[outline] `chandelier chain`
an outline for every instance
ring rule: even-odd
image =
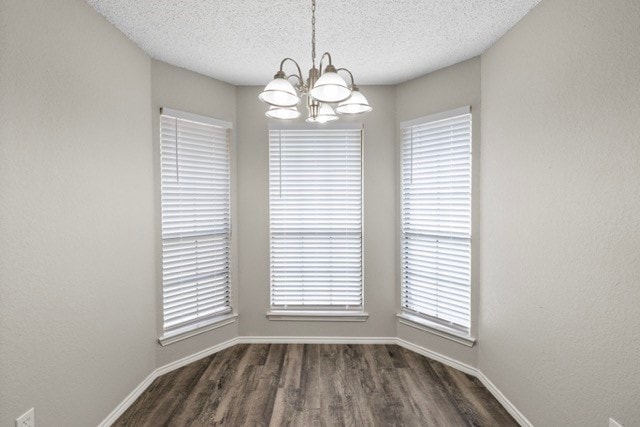
[[[315,16],[316,4],[316,0],[312,0],[312,54],[312,65],[314,69],[315,67],[316,53],[316,36],[315,23],[316,21]]]
[[[355,85],[352,73],[347,68],[336,68],[332,63],[331,55],[327,52],[322,54],[316,68],[316,0],[311,0],[311,47],[312,65],[306,81],[299,64],[293,59],[287,56],[280,63],[280,67],[272,81],[268,83],[258,97],[262,101],[269,105],[269,109],[265,114],[270,118],[286,120],[299,118],[301,114],[297,107],[305,96],[308,112],[307,123],[327,123],[338,119],[337,114],[354,115],[368,112],[372,110],[367,100]],[[297,72],[289,75],[285,74],[284,67],[287,62],[291,62],[295,65]],[[342,70],[352,78],[349,86],[342,76],[338,74]],[[298,80],[295,86],[288,80],[293,76]],[[323,70],[323,63],[326,57],[328,64]],[[338,104],[334,108],[331,104]]]

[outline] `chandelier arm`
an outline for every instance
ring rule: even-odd
[[[329,65],[332,65],[332,59],[330,54],[328,53],[330,52],[325,52],[321,57],[319,65],[320,75],[322,75],[323,69],[322,65],[324,60],[325,56],[329,58]]]
[[[286,61],[290,61],[294,63],[297,69],[298,73],[298,75],[294,74],[292,75],[297,77],[301,83],[302,84],[304,84],[304,80],[302,74],[301,69],[299,65],[296,61],[291,58],[287,57],[282,60],[280,66],[280,71],[283,71],[283,67]]]
[[[346,68],[340,68],[335,71],[337,72],[341,71],[345,71],[349,74],[351,81],[351,86],[354,87],[356,86],[354,82],[354,78],[352,73]]]
[[[288,79],[292,77],[295,77],[298,81],[299,82],[298,87],[301,91],[304,87],[304,82],[301,77],[295,74],[290,74],[292,75],[287,75],[286,78]]]

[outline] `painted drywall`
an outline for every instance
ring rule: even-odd
[[[472,299],[471,303],[472,323],[471,335],[477,338],[479,334],[478,328],[479,290],[478,252],[480,239],[479,224],[480,215],[479,204],[480,187],[479,183],[480,171],[480,155],[481,91],[480,58],[477,57],[398,85],[396,96],[396,127],[397,155],[399,160],[401,147],[400,122],[466,106],[472,106],[472,181],[473,185],[472,204]],[[483,344],[481,340],[471,348],[413,327],[398,323],[397,328],[398,337],[475,367],[477,362],[477,348]],[[401,235],[400,212],[400,165],[398,160],[396,180],[397,184],[397,196],[398,239]],[[396,311],[400,312],[400,270],[396,282],[397,302]],[[394,255],[398,266],[400,266],[400,254],[398,250]]]
[[[162,274],[161,265],[162,243],[161,236],[159,122],[160,108],[164,107],[229,121],[235,125],[236,117],[235,86],[177,67],[153,59],[151,66],[152,99],[151,110],[153,133],[153,151],[155,195],[156,271],[158,282],[156,289],[156,300],[158,309],[155,317],[158,337],[162,335],[162,295],[161,280]],[[166,346],[156,345],[156,362],[159,367],[236,337],[238,332],[238,322],[224,326]],[[231,195],[232,225],[232,275],[232,307],[237,310],[237,263],[233,262],[237,256],[237,243],[236,184],[236,171],[235,128],[231,133],[231,140],[230,144],[232,184]]]
[[[482,92],[481,253],[480,340],[478,360],[479,368],[536,426],[606,426],[610,416],[625,426],[640,425],[640,180],[640,4],[635,0],[597,1],[545,0],[482,56]]]
[[[261,87],[237,87],[237,123],[239,244],[239,319],[241,336],[336,336],[389,337],[395,335],[396,237],[395,134],[394,109],[395,88],[390,86],[362,87],[363,92],[374,107],[374,111],[357,119],[364,123],[363,174],[363,217],[364,289],[365,309],[370,315],[366,322],[339,322],[279,321],[267,320],[266,313],[269,308],[269,211],[268,188],[268,122],[264,114],[266,106],[257,99]]]
[[[372,316],[364,323],[267,321],[269,299],[267,123],[257,87],[234,87],[148,58],[80,0],[32,1],[0,0],[0,228],[2,255],[0,259],[0,424],[12,425],[14,418],[34,405],[39,425],[89,425],[98,423],[155,368],[236,336],[395,336],[477,367],[536,425],[605,425],[609,415],[626,425],[639,424],[640,282],[637,184],[640,180],[639,69],[639,5],[629,0],[575,2],[546,0],[483,56],[394,87],[364,87],[375,111],[365,117],[364,198],[365,308]],[[236,122],[237,207],[233,222],[236,235],[233,303],[240,315],[238,323],[161,348],[155,340],[161,331],[159,272],[158,111],[161,105]],[[469,104],[474,114],[474,219],[474,245],[480,245],[474,263],[473,318],[478,345],[471,349],[395,322],[398,307],[398,122]],[[484,104],[480,125],[480,88]]]
[[[150,100],[150,59],[82,0],[2,0],[0,8],[0,426],[14,425],[15,418],[34,406],[38,426],[84,426],[97,424],[155,368],[155,314],[153,244],[153,189]]]

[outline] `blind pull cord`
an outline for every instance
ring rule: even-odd
[[[282,132],[280,129],[279,134],[279,198],[282,198]]]
[[[176,169],[176,182],[179,182],[179,172],[178,145],[178,118],[175,118],[175,149],[176,157],[175,161]]]

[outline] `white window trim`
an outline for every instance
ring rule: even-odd
[[[268,130],[317,130],[319,126],[311,124],[292,122],[274,122],[268,124]],[[364,125],[360,122],[329,122],[331,123],[322,124],[322,129],[341,130],[339,129],[350,130],[362,130]]]
[[[406,325],[432,334],[464,345],[468,347],[473,347],[476,341],[476,339],[461,332],[456,330],[434,322],[431,322],[425,318],[412,315],[406,312],[401,312],[396,315],[400,324]]]
[[[339,123],[328,123],[321,126],[325,129],[332,129],[361,130],[361,192],[362,226],[361,230],[362,246],[362,305],[351,310],[331,309],[309,309],[305,310],[297,309],[284,309],[280,307],[271,307],[267,309],[266,316],[270,321],[318,321],[325,322],[330,321],[340,322],[344,321],[357,322],[366,322],[370,314],[365,311],[365,304],[364,257],[364,231],[365,227],[364,216],[364,197],[365,193],[364,188],[364,125],[360,122],[341,122]],[[275,130],[303,130],[316,129],[317,126],[304,123],[286,122],[273,122],[268,124],[268,131]],[[271,214],[271,208],[269,205],[269,218]]]
[[[269,320],[274,321],[335,321],[339,322],[343,321],[358,322],[363,322],[367,320],[369,316],[368,312],[360,311],[339,311],[335,310],[331,311],[310,311],[302,310],[298,311],[294,310],[269,310],[266,315]]]
[[[400,128],[415,126],[427,123],[445,119],[455,117],[462,115],[471,113],[471,106],[466,106],[455,109],[429,115],[406,121],[400,122]]]
[[[158,340],[161,345],[164,346],[210,331],[236,322],[238,317],[236,313],[231,312],[215,318],[207,320],[195,325],[196,326],[191,325],[183,330],[177,330],[172,332],[172,333],[161,336]]]
[[[409,311],[405,311],[400,297],[400,306],[396,315],[399,323],[452,341],[469,347],[473,347],[477,339],[471,335],[474,329],[473,318],[473,295],[474,291],[473,284],[473,262],[471,260],[471,271],[470,289],[471,305],[469,306],[471,323],[468,333],[463,332],[458,330],[428,319],[427,317],[415,315]],[[401,122],[400,123],[400,129],[454,117],[466,114],[471,114],[471,105],[458,108],[433,114]],[[402,193],[402,153],[398,154],[399,164],[399,186],[400,196]],[[399,230],[400,248],[402,239],[402,216],[400,213],[399,226]],[[400,292],[402,292],[402,271],[401,267],[399,276],[400,286]],[[473,155],[471,158],[471,176],[473,180]],[[472,196],[471,215],[471,220],[473,224],[473,198]],[[471,141],[472,153],[473,151],[473,136]],[[473,249],[473,236],[470,240]],[[398,148],[402,151],[402,143]],[[471,187],[473,192],[473,181]],[[400,263],[402,257],[399,255]],[[470,258],[473,260],[473,253]]]
[[[235,198],[233,189],[235,185],[235,170],[234,161],[235,149],[232,122],[160,106],[158,118],[163,115],[170,116],[180,119],[202,123],[224,128],[230,132],[228,143],[229,147],[230,198],[229,239],[230,250],[229,257],[230,270],[229,287],[229,309],[212,318],[207,319],[195,324],[189,325],[183,328],[174,330],[168,333],[164,333],[164,311],[161,307],[159,317],[159,328],[162,334],[158,338],[158,343],[163,347],[203,333],[223,327],[236,322],[239,316],[234,308],[234,289],[235,263],[233,257],[236,238],[234,231],[235,225]],[[162,308],[163,285],[161,280],[160,287],[160,302]],[[162,259],[162,237],[160,237],[160,259]],[[161,144],[160,134],[156,143]],[[162,235],[162,228],[158,232]],[[163,216],[160,211],[160,218]],[[162,270],[160,267],[160,275]]]
[[[164,107],[160,109],[160,114],[169,116],[181,119],[210,125],[225,128],[230,130],[233,129],[233,124],[230,122],[196,114],[172,109]]]

